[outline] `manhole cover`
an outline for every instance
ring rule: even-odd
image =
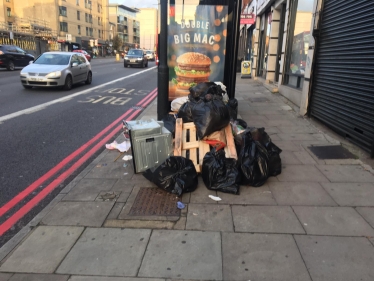
[[[179,201],[175,194],[168,193],[160,189],[154,188],[140,188],[140,189],[128,215],[131,216],[180,216],[180,211],[175,204]]]
[[[320,159],[357,159],[357,157],[345,148],[339,145],[335,145],[337,146],[315,146],[307,147]]]
[[[248,98],[249,101],[254,102],[266,102],[270,101],[266,98],[262,97],[257,97],[259,98]]]

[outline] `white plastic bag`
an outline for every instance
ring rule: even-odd
[[[184,96],[186,97],[182,97],[174,99],[171,103],[171,111],[175,111],[175,112],[179,111],[179,109],[184,103],[188,101],[188,96]]]

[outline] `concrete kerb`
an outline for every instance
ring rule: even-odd
[[[105,150],[97,157],[75,178],[41,211],[25,226],[14,236],[0,248],[0,264],[2,264],[5,259],[26,239],[31,232],[49,212],[56,204],[60,202],[65,195],[92,169],[92,167],[96,166],[100,161],[109,151]],[[146,108],[137,118],[137,120],[142,118],[143,116],[147,115],[147,113],[156,103],[156,101],[152,101]],[[116,138],[117,139],[121,139],[122,135],[120,132]]]

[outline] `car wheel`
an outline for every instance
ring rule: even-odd
[[[21,85],[26,89],[31,89],[33,87],[31,86],[25,85]]]
[[[72,76],[70,75],[68,75],[65,80],[65,85],[64,83],[63,89],[67,91],[71,90],[73,83]]]
[[[92,83],[92,72],[90,71],[89,70],[86,81],[84,81],[86,82],[84,83],[88,85]]]
[[[8,71],[13,71],[15,69],[14,62],[10,60],[8,63],[7,68]]]

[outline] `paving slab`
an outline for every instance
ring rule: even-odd
[[[282,163],[282,164],[289,165],[299,165],[303,163],[296,157],[296,156],[293,151],[282,151],[282,153],[280,155]],[[278,142],[274,141],[276,142],[272,141],[276,144]],[[273,136],[271,138],[273,141]],[[276,134],[275,136],[277,136]]]
[[[4,273],[0,273],[0,281],[9,281],[10,277],[11,279],[12,274]]]
[[[237,280],[285,281],[286,280],[299,281],[311,281],[308,273],[292,235],[277,234],[279,235],[269,234],[227,233],[222,233],[222,240],[223,262],[223,280],[228,280],[232,281]]]
[[[353,208],[347,207],[309,207],[295,206],[293,208],[297,216],[308,234],[313,235],[328,235],[351,236],[374,236],[374,230]]]
[[[302,256],[307,266],[313,281],[330,281],[334,280],[341,281],[349,281],[356,280],[369,281],[374,279],[374,248],[366,238],[352,237],[310,236],[302,236],[296,235],[295,239],[300,250]]]
[[[116,179],[83,179],[73,187],[73,188],[63,199],[63,201],[94,201],[99,193],[102,191],[109,191],[117,181]]]
[[[303,133],[310,133],[314,134],[315,133],[319,133],[319,131],[313,127],[307,126],[280,126],[278,127],[280,131],[280,132],[286,134]]]
[[[314,134],[302,133],[292,133],[286,134],[282,133],[277,135],[283,140],[291,140],[289,141],[296,140],[316,140],[316,138],[312,135]]]
[[[319,183],[309,182],[269,182],[268,184],[271,191],[275,199],[279,205],[299,205],[304,206],[308,205],[315,206],[338,206],[335,202]]]
[[[232,206],[232,210],[235,232],[250,232],[273,233],[293,233],[304,234],[305,232],[290,206]]]
[[[374,181],[374,175],[367,171],[360,165],[317,165],[316,167],[332,182],[340,182],[345,183],[349,182],[358,183],[364,183],[362,182],[373,183]]]
[[[217,196],[223,200],[218,202],[220,204],[227,204],[250,205],[278,205],[273,197],[268,184],[264,184],[263,186],[257,188],[249,186],[243,186],[245,185],[240,186],[240,195],[235,195],[221,192],[217,192]],[[270,181],[270,177],[268,181]]]
[[[304,148],[301,146],[296,145],[290,141],[280,140],[277,141],[273,143],[277,144],[276,145],[284,151],[295,151],[293,152],[300,151],[304,151]],[[281,155],[282,157],[282,154]]]
[[[8,281],[67,281],[69,277],[69,275],[46,274],[16,274],[12,276],[12,278]]]
[[[45,225],[59,225],[82,226],[87,226],[100,227],[103,223],[107,216],[110,212],[115,202],[59,202],[51,211],[42,221]]]
[[[108,220],[112,219],[116,219],[120,213],[125,204],[123,203],[116,202],[108,215],[106,219]]]
[[[141,229],[124,229],[102,228],[87,228],[58,268],[56,272],[62,274],[90,275],[105,276],[136,276],[139,267],[150,236],[151,230]]]
[[[84,276],[73,276],[68,280],[71,281],[165,281],[165,279],[145,278],[141,278],[121,277],[104,277]]]
[[[207,204],[189,204],[188,209],[186,229],[189,230],[194,230],[217,231],[234,231],[232,218],[231,209],[229,205]]]
[[[138,276],[141,277],[159,277],[185,279],[222,280],[222,268],[221,241],[220,232],[183,231],[177,230],[168,231],[160,230],[154,230],[147,248]]]
[[[216,191],[208,190],[204,183],[201,176],[200,178],[199,176],[198,182],[198,186],[196,190],[191,193],[190,199],[190,203],[196,203],[213,204],[217,204],[217,202],[208,197],[210,196],[209,195],[217,196],[217,192]]]
[[[72,247],[83,231],[84,227],[46,226],[39,226],[30,234],[1,266],[0,271],[7,272],[45,273],[53,273],[62,260]]]
[[[297,119],[291,119],[285,120],[286,119],[276,120],[272,119],[274,120],[269,120],[267,121],[267,125],[271,127],[286,126],[297,126],[298,124],[299,123],[295,120]],[[287,140],[288,140],[291,138],[287,137],[286,139],[285,134],[283,134],[284,138],[282,139]],[[292,137],[291,139],[292,140]]]
[[[101,178],[103,179],[107,178],[118,179],[126,179],[130,180],[133,175],[133,169],[130,164],[125,168],[123,166],[123,161],[119,162],[113,162],[115,158],[110,162],[105,162],[101,161],[84,177],[87,178]]]
[[[329,180],[313,165],[282,165],[282,172],[281,174],[277,176],[277,179],[282,182],[329,182]]]
[[[133,180],[123,179],[119,179],[113,186],[111,190],[114,191],[119,191],[125,193],[131,193],[133,189],[134,185]],[[133,176],[134,178],[134,175]]]
[[[374,208],[372,207],[358,207],[356,209],[370,225],[374,228]]]
[[[309,165],[307,164],[313,165],[317,164],[317,163],[310,154],[306,151],[296,151],[298,152],[293,152],[294,154],[302,164],[304,164]],[[283,152],[281,155],[282,156]]]
[[[321,183],[324,188],[331,196],[340,206],[374,206],[374,184],[370,183]]]
[[[274,115],[265,115],[267,119],[272,120],[295,120],[296,117],[291,113],[286,114]]]

